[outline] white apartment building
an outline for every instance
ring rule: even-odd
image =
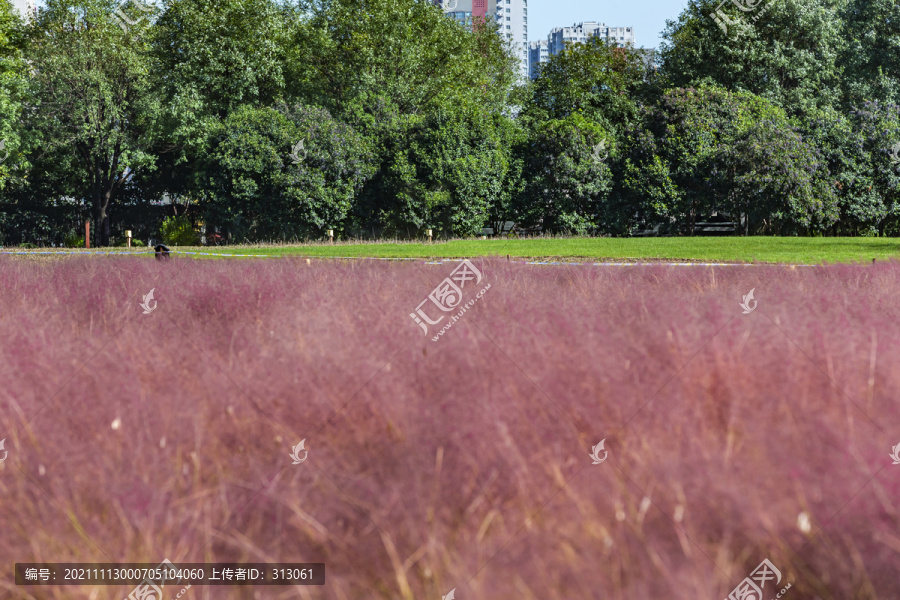
[[[498,23],[499,33],[512,47],[513,53],[519,58],[520,66],[520,74],[522,78],[528,77],[528,67],[529,61],[527,35],[527,0],[434,0],[435,4],[442,7],[447,16],[463,23],[471,23],[474,17],[492,18]]]
[[[12,2],[13,6],[26,21],[29,21],[34,16],[36,9],[35,0],[13,0]]]
[[[520,75],[524,80],[528,75],[529,56],[527,28],[527,0],[496,0],[496,8],[495,17],[500,26],[500,32],[512,45],[514,54],[520,58]]]
[[[548,36],[546,44],[547,48],[547,53],[532,51],[533,45],[544,42],[532,42],[529,51],[529,77],[535,78],[539,63],[548,61],[549,57],[560,53],[568,43],[584,43],[591,37],[601,37],[611,44],[621,47],[635,44],[634,27],[610,27],[602,23],[589,21],[575,24],[571,27],[561,27],[553,28]]]

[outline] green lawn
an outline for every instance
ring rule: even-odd
[[[807,238],[785,237],[669,237],[665,238],[556,238],[461,240],[434,243],[402,242],[313,244],[297,245],[245,245],[210,247],[181,247],[172,249],[198,253],[322,257],[447,258],[508,255],[520,259],[571,261],[658,261],[809,263],[871,262],[873,258],[881,260],[900,259],[900,238]],[[134,252],[153,252],[145,248],[134,248]],[[123,248],[110,248],[109,251],[127,251]],[[45,247],[37,251],[46,252],[55,250]],[[20,249],[8,247],[2,251],[16,251]]]
[[[460,240],[432,243],[346,243],[281,246],[232,246],[213,248],[182,248],[201,252],[270,255],[274,256],[343,257],[447,258],[497,255],[542,260],[560,260],[567,261],[590,260],[600,261],[657,260],[727,262],[769,262],[802,263],[870,262],[874,259],[900,259],[900,238],[807,238],[785,237],[668,237],[664,238],[563,238]]]

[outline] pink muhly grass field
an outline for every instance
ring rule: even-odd
[[[781,583],[763,588],[768,600],[790,583],[784,599],[900,599],[900,469],[888,456],[900,440],[900,266],[601,267],[524,265],[498,260],[474,260],[484,280],[465,285],[464,301],[489,282],[492,288],[435,343],[408,316],[459,263],[274,260],[214,261],[79,257],[0,260],[0,436],[9,455],[0,467],[0,598],[117,599],[125,598],[133,586],[26,587],[13,584],[15,562],[325,562],[325,587],[192,587],[182,598],[439,599],[454,589],[456,600],[615,599],[723,600],[766,557],[782,572]],[[305,438],[306,462],[292,466],[291,447]],[[738,304],[753,287],[758,306],[746,316]],[[588,454],[604,438],[607,460],[594,466]],[[146,315],[138,305],[152,287],[158,306]]]

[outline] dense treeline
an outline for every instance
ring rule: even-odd
[[[692,0],[676,21],[669,21],[659,53],[609,47],[597,40],[571,47],[545,65],[534,83],[520,84],[513,55],[489,22],[467,30],[425,0],[366,2],[362,0],[169,0],[145,14],[135,2],[120,5],[112,0],[51,0],[26,24],[5,0],[0,2],[0,159],[0,243],[77,244],[82,222],[89,217],[95,244],[119,243],[126,228],[139,237],[194,242],[201,222],[209,241],[317,239],[332,228],[339,237],[420,236],[430,227],[437,236],[468,236],[509,221],[550,232],[621,235],[652,228],[664,233],[693,233],[695,224],[725,214],[743,234],[822,235],[899,235],[900,227],[900,8],[893,0],[779,0],[748,12],[725,6],[727,32],[710,16],[719,4],[711,0]],[[127,28],[114,14],[129,15]]]

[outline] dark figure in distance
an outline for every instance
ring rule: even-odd
[[[170,249],[164,245],[160,244],[154,247],[155,251],[155,258],[158,260],[163,260],[163,259],[167,260],[171,257],[169,255]]]

